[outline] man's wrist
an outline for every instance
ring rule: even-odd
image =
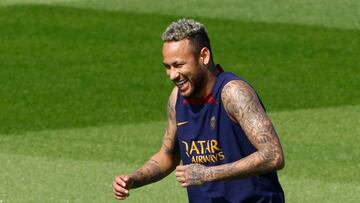
[[[135,177],[134,173],[128,175],[129,178],[128,189],[132,189],[140,187],[139,181],[136,180],[136,175]]]
[[[206,178],[205,182],[216,181],[222,179],[222,178],[224,175],[224,171],[225,171],[224,167],[223,167],[220,165],[216,166],[211,166],[206,168],[206,170],[205,174]]]
[[[205,174],[204,182],[209,182],[214,181],[215,175],[214,171],[214,167],[212,166],[208,166],[210,167],[206,167]]]

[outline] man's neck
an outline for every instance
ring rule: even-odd
[[[195,99],[201,99],[205,98],[209,95],[210,95],[214,86],[216,79],[216,77],[218,73],[218,71],[214,63],[210,63],[208,69],[207,74],[204,76],[206,77],[204,82],[205,82],[203,90],[198,95],[193,98]]]

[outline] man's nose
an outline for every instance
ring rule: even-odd
[[[178,72],[175,68],[171,67],[169,70],[169,76],[170,80],[174,81],[175,80],[179,77],[179,73]]]

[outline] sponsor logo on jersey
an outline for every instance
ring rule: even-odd
[[[198,140],[189,142],[185,141],[181,141],[185,148],[185,154],[190,158],[192,163],[198,163],[202,164],[207,163],[213,163],[224,160],[225,156],[222,150],[219,146],[218,140],[213,139],[211,140]]]
[[[180,126],[188,123],[188,121],[183,121],[185,122],[179,122],[178,121],[177,126]]]

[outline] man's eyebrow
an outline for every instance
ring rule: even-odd
[[[177,65],[186,63],[183,61],[175,61],[173,62],[169,64],[168,64],[164,62],[163,63],[164,66]]]

